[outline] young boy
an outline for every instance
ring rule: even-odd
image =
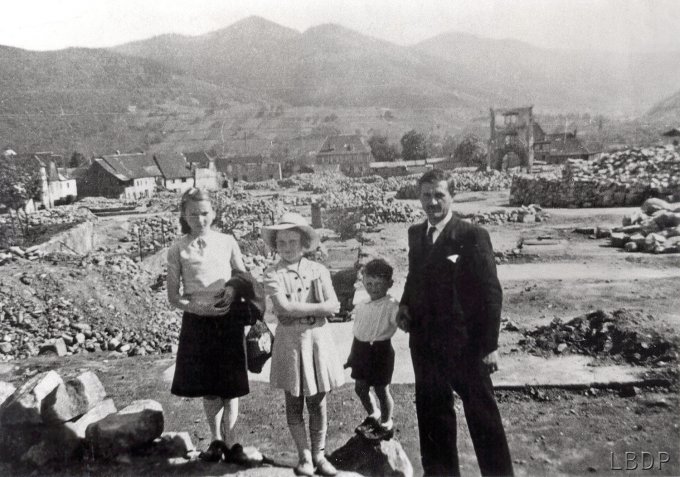
[[[370,439],[391,439],[394,433],[392,416],[394,403],[389,388],[394,368],[395,354],[390,340],[397,330],[396,315],[400,304],[392,297],[387,295],[387,291],[393,284],[392,275],[394,270],[384,259],[373,259],[364,266],[362,282],[370,298],[368,302],[358,304],[355,309],[355,319],[353,328],[354,338],[347,365],[353,368],[351,375],[355,380],[355,391],[368,414],[367,418],[356,428],[356,432]],[[369,391],[372,386],[380,406],[378,408],[375,397]]]

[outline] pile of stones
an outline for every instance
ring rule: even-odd
[[[622,227],[613,228],[610,237],[610,242],[613,247],[622,248],[628,252],[669,253],[680,253],[680,204],[671,204],[659,199],[647,199],[640,209],[632,214],[624,217]]]
[[[142,253],[146,254],[155,252],[169,245],[177,236],[179,232],[179,223],[176,215],[157,215],[134,220],[132,221],[127,235],[120,240],[123,242],[129,242],[133,244],[132,251],[137,255],[140,251],[140,243]]]
[[[661,366],[677,361],[679,341],[669,332],[666,337],[653,329],[654,317],[644,315],[640,312],[621,309],[610,312],[599,310],[576,317],[564,323],[557,317],[549,325],[523,332],[524,337],[519,343],[532,354],[543,355],[569,353],[582,354],[635,364],[655,364]]]
[[[603,207],[640,205],[649,197],[659,197],[671,200],[680,200],[680,152],[671,146],[663,147],[654,147],[630,149],[610,154],[604,154],[598,159],[588,161],[571,159],[560,175],[551,174],[535,176],[519,175],[512,180],[510,200],[511,205],[538,203],[545,207]]]
[[[39,261],[19,260],[5,268],[11,268],[0,280],[0,361],[24,358],[40,354],[65,355],[106,351],[131,356],[172,352],[176,349],[180,320],[178,312],[170,308],[163,290],[153,287],[155,277],[127,256],[102,253],[94,253],[86,257],[49,254]]]
[[[5,250],[0,250],[0,266],[15,260],[19,258],[23,258],[29,260],[35,260],[43,256],[43,254],[39,246],[32,246],[27,248],[23,248],[18,246],[11,246]]]
[[[128,199],[118,199],[102,197],[94,197],[88,196],[78,200],[77,205],[78,207],[82,207],[90,209],[116,209],[128,207],[133,207],[139,205],[138,200]]]
[[[0,215],[0,248],[7,247],[18,244],[35,243],[41,239],[70,228],[82,222],[97,220],[97,217],[86,208],[73,205],[64,205],[49,209],[42,209],[30,214],[21,214],[20,219],[6,215]]]
[[[454,189],[456,192],[477,191],[495,191],[508,189],[512,183],[513,175],[509,173],[493,170],[488,171],[475,171],[453,172],[453,177]],[[409,179],[403,178],[409,181],[400,187],[397,191],[396,199],[418,199],[417,180],[419,175],[414,178]]]
[[[188,433],[164,433],[164,418],[161,404],[152,400],[138,400],[118,411],[113,399],[107,398],[106,390],[95,373],[88,371],[66,381],[54,370],[35,375],[17,389],[10,383],[0,382],[0,460],[40,467],[57,464],[61,465],[86,458],[92,461],[108,461],[121,458],[143,448],[148,452],[150,447],[164,457],[186,457],[195,449]]]
[[[480,212],[472,214],[466,214],[461,216],[473,223],[482,224],[501,224],[509,222],[520,223],[530,223],[543,222],[549,215],[545,213],[539,205],[535,204],[513,209],[501,209],[489,212]]]

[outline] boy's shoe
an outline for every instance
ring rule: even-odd
[[[392,427],[388,429],[381,424],[379,424],[372,433],[372,437],[377,440],[391,440],[394,436],[394,428]]]
[[[372,416],[368,416],[360,425],[355,428],[356,433],[370,439],[376,428],[380,426],[379,422],[376,418]]]
[[[221,460],[229,450],[223,440],[219,440],[212,441],[207,450],[200,453],[198,458],[207,462],[217,462]]]

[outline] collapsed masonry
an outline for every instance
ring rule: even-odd
[[[671,201],[680,200],[680,151],[671,146],[656,146],[658,147],[635,148],[604,155],[597,159],[589,161],[581,160],[570,160],[562,171],[562,175],[535,176],[519,175],[513,178],[510,193],[510,204],[516,206],[536,203],[546,207],[560,207],[573,208],[627,206],[641,205],[647,198],[658,197]]]
[[[42,466],[52,463],[65,463],[85,456],[97,460],[109,460],[153,444],[159,453],[168,456],[184,457],[194,448],[188,433],[163,433],[164,424],[163,409],[158,402],[151,400],[139,400],[118,411],[112,399],[106,397],[104,386],[93,372],[85,372],[73,379],[66,381],[54,370],[35,375],[16,390],[11,383],[0,382],[0,460]]]

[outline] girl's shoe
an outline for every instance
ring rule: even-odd
[[[317,460],[315,464],[316,468],[316,473],[323,476],[333,476],[337,475],[337,469],[329,462],[325,456],[324,456]]]
[[[199,456],[200,459],[207,462],[217,462],[224,458],[225,453],[229,452],[228,448],[225,443],[221,439],[212,441],[207,450],[200,453]]]
[[[247,466],[251,464],[247,454],[244,451],[242,445],[237,443],[232,446],[231,449],[227,449],[224,453],[224,462],[237,464],[243,466]]]
[[[314,466],[311,461],[305,460],[301,460],[296,467],[293,468],[295,475],[300,476],[312,477],[315,471]]]

